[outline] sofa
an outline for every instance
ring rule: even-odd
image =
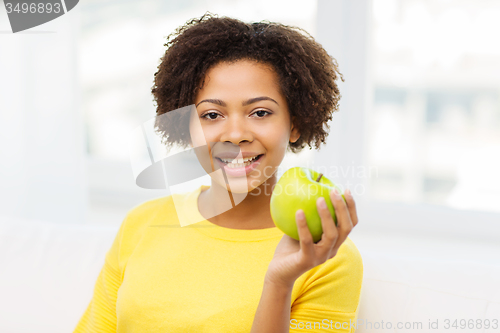
[[[0,333],[56,333],[71,332],[90,301],[95,281],[104,261],[104,256],[118,230],[118,226],[108,226],[73,224],[60,224],[0,216]],[[482,330],[487,320],[500,319],[500,266],[481,262],[444,260],[430,256],[422,257],[366,249],[357,241],[364,262],[364,278],[356,332],[362,333],[375,332],[492,332],[496,330]],[[460,325],[464,323],[465,319],[466,327],[461,330]],[[452,327],[454,319],[458,327]],[[481,329],[477,320],[481,320]],[[450,327],[446,328],[447,319]]]

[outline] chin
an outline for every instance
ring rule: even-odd
[[[256,179],[250,179],[246,177],[228,177],[228,183],[225,182],[224,179],[212,179],[220,186],[227,189],[230,192],[236,194],[248,194],[258,188],[264,182]]]

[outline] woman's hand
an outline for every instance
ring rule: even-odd
[[[315,244],[306,222],[305,216],[303,210],[299,209],[296,213],[296,221],[300,242],[286,235],[284,235],[277,246],[272,260],[269,265],[266,275],[266,282],[287,288],[292,288],[295,280],[305,272],[316,266],[321,264],[335,256],[339,248],[358,221],[355,203],[350,190],[345,191],[345,203],[342,197],[336,190],[331,190],[330,196],[337,218],[337,226],[336,226],[323,197],[318,198],[316,203],[319,214],[321,218],[323,233],[320,241]]]

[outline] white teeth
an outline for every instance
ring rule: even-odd
[[[227,164],[228,167],[233,168],[239,168],[247,166],[251,164],[257,157],[258,156],[253,156],[255,157],[248,158],[242,159],[244,158],[234,159],[223,159],[221,158],[222,161]]]

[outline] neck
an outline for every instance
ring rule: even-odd
[[[201,215],[214,224],[224,227],[234,229],[261,229],[275,227],[270,214],[270,200],[273,188],[277,181],[276,172],[270,178],[250,192],[246,193],[236,193],[228,192],[226,188],[212,182],[212,186],[208,189],[200,194],[198,201],[198,205]],[[220,198],[227,198],[228,194],[232,197],[232,201],[236,204],[234,206],[225,200],[220,200]]]

